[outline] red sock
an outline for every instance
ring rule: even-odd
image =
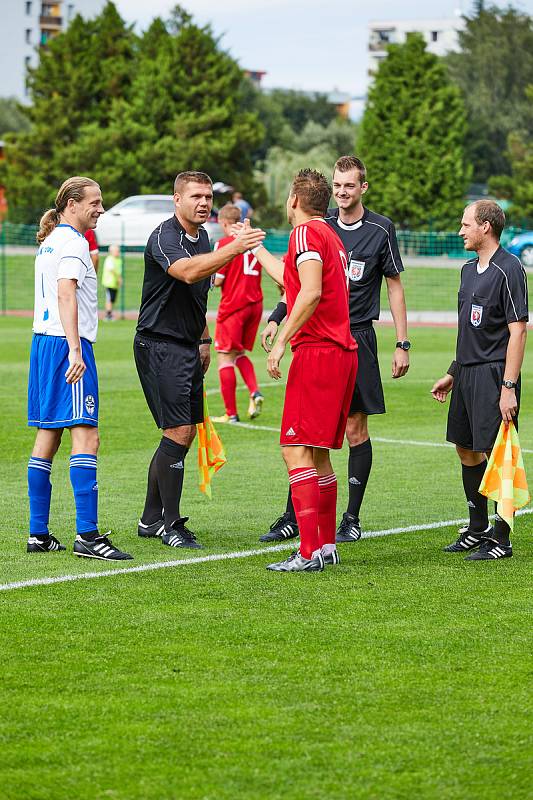
[[[234,364],[237,366],[250,393],[252,394],[258,391],[258,386],[255,371],[252,362],[245,354],[237,356]]]
[[[229,416],[233,416],[237,415],[236,396],[236,379],[235,370],[233,364],[224,364],[219,367],[219,373],[220,387],[225,407],[226,414]]]
[[[313,552],[319,548],[318,525],[319,492],[317,472],[315,468],[296,468],[289,471],[289,480],[291,488],[293,503],[300,534],[300,553],[305,558],[310,559]]]
[[[337,481],[335,473],[324,476],[318,477],[319,493],[319,508],[318,512],[319,542],[320,547],[326,544],[335,544],[336,534],[336,514],[337,492]]]

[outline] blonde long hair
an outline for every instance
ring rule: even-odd
[[[65,209],[70,198],[78,202],[82,200],[85,194],[85,189],[90,186],[98,187],[98,183],[91,178],[80,176],[75,176],[66,180],[61,186],[55,198],[55,207],[46,211],[41,218],[39,230],[36,237],[39,244],[55,229],[60,222],[60,215]]]

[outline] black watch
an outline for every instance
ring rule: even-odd
[[[510,380],[503,380],[502,385],[503,386],[508,389],[516,389],[517,387],[517,383]]]
[[[399,348],[405,350],[403,351],[408,351],[411,347],[411,342],[408,340],[404,340],[402,341],[397,341],[396,344],[396,348]]]
[[[205,344],[211,345],[212,343],[212,338],[210,337],[206,338],[203,338],[199,340],[199,345],[207,345]]]

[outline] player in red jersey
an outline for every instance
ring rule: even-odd
[[[90,257],[94,267],[96,273],[98,272],[99,260],[99,248],[96,236],[94,230],[90,229],[85,233],[85,237],[89,244],[89,249]]]
[[[349,323],[346,252],[339,237],[324,220],[331,192],[327,179],[317,171],[305,169],[295,176],[287,202],[287,217],[293,227],[284,266],[262,246],[255,251],[257,259],[275,280],[285,286],[288,318],[269,354],[267,365],[270,377],[281,378],[280,366],[288,341],[294,354],[288,375],[280,439],[283,455],[288,471],[301,542],[299,551],[284,561],[269,565],[268,569],[283,572],[322,571],[325,564],[339,564],[339,557],[335,546],[337,483],[328,450],[341,448],[357,371],[356,343],[351,335]]]
[[[263,299],[261,284],[261,266],[250,251],[237,256],[217,272],[215,278],[215,286],[221,286],[221,298],[216,319],[215,346],[217,353],[221,394],[225,405],[225,416],[213,419],[220,422],[239,422],[236,400],[236,378],[235,367],[238,368],[250,394],[248,416],[252,419],[257,417],[262,412],[263,397],[259,390],[255,372],[252,362],[244,352],[253,350],[258,328],[262,317]],[[238,207],[229,204],[220,210],[218,218],[226,237],[216,243],[215,249],[224,246],[232,240],[231,231],[232,225],[240,221],[241,213]]]

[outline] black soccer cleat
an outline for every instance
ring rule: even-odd
[[[263,542],[284,541],[297,537],[299,534],[298,524],[292,519],[289,512],[286,512],[276,520],[270,527],[269,532],[261,536],[259,541]]]
[[[362,532],[361,525],[358,518],[347,512],[345,512],[336,532],[336,543],[344,543],[357,541],[361,538]]]
[[[333,552],[326,554],[322,553],[323,558],[325,566],[336,565],[340,564],[340,556],[336,548]]]
[[[50,535],[45,539],[30,535],[27,544],[27,553],[57,552],[66,550],[66,547],[59,542],[54,536]]]
[[[492,560],[512,557],[512,546],[510,541],[508,545],[501,544],[493,539],[485,539],[482,543],[477,551],[472,553],[465,558],[465,560]]]
[[[480,546],[485,539],[492,533],[492,526],[489,525],[485,531],[479,532],[472,532],[466,525],[459,529],[459,535],[456,541],[444,547],[443,550],[447,552],[464,552],[472,550]]]
[[[141,520],[139,520],[138,527],[138,536],[145,538],[156,538],[161,537],[164,532],[164,524],[163,520],[156,521],[156,522],[148,525],[144,524]]]
[[[76,556],[81,557],[93,558],[106,561],[113,561],[132,560],[133,556],[120,550],[114,546],[108,537],[109,533],[102,535],[93,540],[86,540],[81,535],[77,535],[73,547],[73,551]]]
[[[324,558],[320,552],[314,557],[307,559],[302,556],[299,551],[295,551],[284,561],[273,563],[267,566],[268,570],[280,572],[320,572],[324,570]]]
[[[187,528],[184,523],[190,518],[186,517],[178,520],[173,524],[170,530],[163,533],[161,539],[165,545],[177,548],[198,549],[202,549],[203,546],[197,541],[194,533]]]

